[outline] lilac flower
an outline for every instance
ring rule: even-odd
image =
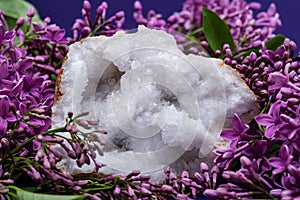
[[[243,152],[249,148],[251,143],[243,141],[245,142],[241,142],[236,146],[238,147],[227,149],[218,149],[214,150],[215,155],[216,153],[216,159],[215,157],[214,162],[220,169],[225,170],[229,169],[237,158],[238,159],[242,154],[243,156]]]
[[[276,133],[283,124],[281,118],[280,119],[281,109],[282,107],[286,107],[285,103],[280,101],[278,101],[273,104],[272,104],[268,113],[269,114],[259,114],[258,116],[254,117],[258,124],[265,126],[266,126],[266,130],[265,131],[264,136],[268,138],[271,138],[274,133]]]
[[[260,4],[254,2],[248,3],[242,0],[224,1],[208,1],[186,0],[183,4],[182,11],[176,12],[165,20],[162,17],[162,15],[150,10],[146,18],[142,15],[142,4],[137,0],[134,5],[135,10],[134,15],[135,20],[140,24],[142,24],[148,27],[158,28],[170,31],[179,31],[184,34],[188,34],[201,27],[202,27],[202,7],[206,7],[217,13],[229,26],[234,39],[237,46],[237,50],[240,51],[253,47],[257,47],[257,44],[261,44],[262,41],[265,41],[273,36],[274,30],[282,24],[279,18],[279,14],[276,12],[276,8],[274,4],[270,6],[267,12],[261,12],[257,14],[256,19],[252,11],[261,8]],[[204,33],[199,33],[197,36],[201,37]]]
[[[16,116],[9,110],[10,106],[10,102],[8,96],[6,96],[0,95],[0,138],[5,137],[8,131],[8,124],[11,122],[15,122],[16,120]]]
[[[257,167],[262,169],[263,171],[267,171],[270,169],[270,165],[268,161],[268,160],[265,155],[267,151],[268,146],[268,142],[265,140],[259,140],[253,145],[252,145],[242,153],[245,153],[243,154],[252,158],[253,158],[257,159],[256,164],[257,162]]]
[[[287,145],[283,145],[280,149],[279,153],[279,157],[271,157],[269,160],[270,165],[276,169],[273,170],[273,174],[275,174],[275,175],[284,171],[287,170],[288,167],[291,163],[293,159],[292,153],[288,147]]]
[[[285,122],[280,129],[280,133],[278,137],[278,139],[283,140],[285,144],[299,152],[300,150],[300,106],[298,106],[296,112],[294,112],[294,113],[296,117],[294,118],[291,117],[284,114],[281,115],[281,120]]]
[[[249,126],[243,123],[240,119],[237,114],[234,114],[233,118],[232,119],[232,123],[233,129],[226,129],[221,132],[221,136],[223,139],[230,140],[231,142],[230,146],[231,148],[235,148],[237,143],[245,132],[249,129]]]
[[[274,83],[268,87],[270,91],[282,88],[283,87],[287,87],[289,79],[281,73],[279,72],[273,72],[275,73],[271,73],[268,79],[268,82]]]
[[[96,16],[94,21],[91,20],[91,9],[89,1],[85,0],[83,3],[82,14],[83,19],[76,19],[75,23],[74,23],[72,28],[73,32],[73,38],[75,41],[88,36],[101,35],[106,35],[108,36],[112,35],[118,31],[123,29],[124,19],[125,21],[125,15],[124,11],[120,11],[116,13],[116,14],[109,18],[106,17],[108,5],[105,1],[100,4],[96,10]]]
[[[69,43],[69,39],[67,38],[65,38],[65,31],[64,29],[60,29],[58,26],[52,25],[50,25],[46,28],[45,33],[46,34],[41,34],[41,40],[44,40],[49,41],[50,44],[55,45],[61,45]]]

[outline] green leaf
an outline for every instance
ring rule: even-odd
[[[283,35],[279,34],[277,35],[271,39],[266,42],[266,46],[268,50],[271,50],[276,51],[278,47],[279,47],[284,43],[285,37]]]
[[[210,10],[204,7],[202,7],[203,19],[203,23],[204,33],[207,40],[210,46],[213,51],[220,50],[222,49],[224,44],[229,44],[231,49],[234,54],[235,50],[235,46],[233,38],[230,32],[230,30],[228,26],[217,14]]]
[[[84,195],[57,195],[45,194],[35,193],[23,190],[17,187],[13,186],[8,186],[8,187],[16,192],[17,198],[19,200],[53,200],[51,199],[60,200],[82,200],[86,199],[86,196]]]
[[[42,23],[42,20],[41,20],[37,11],[35,7],[31,4],[30,3],[23,0],[0,0],[0,8],[2,11],[6,19],[8,18],[9,19],[8,22],[9,28],[11,29],[15,26],[16,22],[16,21],[19,17],[23,17],[26,18],[28,9],[32,6],[35,10],[35,14],[33,18],[33,21],[35,21],[39,23]]]

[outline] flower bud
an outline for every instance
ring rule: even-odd
[[[86,11],[90,11],[91,9],[91,5],[89,1],[85,0],[83,3],[83,7]]]
[[[46,169],[50,169],[51,167],[49,160],[47,156],[44,156],[43,159],[43,165]]]
[[[143,187],[149,190],[151,190],[152,186],[147,182],[143,182],[141,185],[141,187]],[[170,187],[171,187],[171,186],[170,185]]]
[[[16,28],[15,29],[17,30],[24,25],[25,20],[24,17],[22,17],[18,18],[18,20],[16,22]]]
[[[145,188],[142,187],[141,186],[140,191],[143,195],[147,195],[147,196],[152,194],[152,192]]]
[[[282,189],[272,189],[270,192],[271,195],[275,197],[280,197],[282,193]]]
[[[144,174],[134,177],[130,178],[130,181],[136,181],[147,182],[151,179],[151,175],[149,174]]]
[[[261,46],[262,44],[262,42],[260,41],[254,41],[252,45],[254,48],[257,48]]]
[[[14,184],[14,180],[10,179],[5,179],[7,180],[0,180],[0,182],[6,184],[10,185]]]
[[[221,50],[216,50],[215,53],[215,57],[220,57],[221,55]]]
[[[201,173],[204,173],[209,171],[208,165],[206,163],[202,162],[201,161],[200,166]]]
[[[189,178],[182,178],[182,181],[184,185],[189,186],[192,184],[192,180]]]
[[[209,189],[207,189],[203,192],[204,196],[205,196],[209,198],[210,199],[217,199],[218,197],[217,191],[215,190]]]
[[[73,112],[68,112],[68,117],[71,119],[73,116]]]
[[[113,192],[113,194],[117,196],[118,195],[121,193],[121,189],[117,184]]]
[[[134,176],[138,176],[140,174],[140,170],[135,170],[133,171],[126,176],[126,179],[128,179]]]
[[[134,4],[134,9],[137,10],[142,10],[143,8],[141,3],[139,2],[141,1],[135,1]]]
[[[33,7],[30,7],[27,12],[27,16],[30,18],[32,18],[34,16],[35,12]]]
[[[8,142],[7,138],[2,138],[1,141],[1,145],[5,148],[9,148],[9,140]]]
[[[225,50],[225,53],[226,57],[231,58],[232,58],[233,55],[231,49],[229,49],[229,48]]]
[[[248,4],[248,6],[250,9],[257,10],[261,8],[261,4],[256,2],[252,2]]]
[[[164,169],[164,173],[166,174],[170,174],[170,166],[166,166]]]
[[[224,63],[227,65],[231,65],[231,59],[227,57],[224,59]]]
[[[46,17],[44,20],[44,25],[46,25],[50,23],[51,22],[51,18],[50,17]]]
[[[189,200],[189,196],[185,194],[177,194],[176,197],[177,200]]]
[[[189,174],[185,169],[182,173],[181,177],[184,178],[189,178]]]
[[[230,49],[230,45],[227,43],[223,45],[222,51],[225,52],[226,49]]]
[[[34,178],[32,179],[38,181],[42,179],[41,178],[40,174],[34,167],[30,165],[30,167],[29,165],[30,170],[27,170],[27,174],[31,177]]]
[[[243,155],[240,159],[241,164],[244,168],[249,169],[251,166],[252,168],[252,163],[248,157],[244,156]]]
[[[116,18],[116,20],[119,20],[125,16],[125,15],[124,11],[120,11],[115,14]]]
[[[136,197],[135,193],[131,186],[128,185],[127,187],[128,195],[133,198]]]
[[[72,190],[76,192],[78,192],[82,191],[82,188],[79,186],[76,186],[72,187]]]
[[[0,194],[5,194],[9,192],[9,189],[7,188],[3,189],[1,189],[0,192]],[[3,196],[1,195],[0,195],[1,198]]]
[[[205,49],[207,49],[205,50],[209,49],[209,45],[208,42],[204,41],[201,41],[200,45]]]
[[[203,184],[204,183],[204,179],[202,175],[197,172],[194,174],[194,178],[195,177],[197,183],[199,184]]]

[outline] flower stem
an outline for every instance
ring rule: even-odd
[[[12,155],[13,154],[19,151],[20,150],[35,139],[36,139],[38,135],[34,135],[36,136],[33,136],[25,141],[20,145],[16,147],[16,148],[11,151]],[[41,135],[47,135],[58,132],[65,132],[66,130],[66,128],[64,127],[58,127],[60,128],[51,129],[45,132],[41,133]]]
[[[189,37],[201,32],[202,31],[205,29],[202,27],[199,28],[187,34],[187,37]]]

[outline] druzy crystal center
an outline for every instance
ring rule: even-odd
[[[162,172],[162,168],[169,164],[175,171],[181,171],[192,163],[205,159],[212,159],[207,157],[219,139],[219,135],[224,126],[228,126],[235,111],[242,119],[248,119],[254,116],[258,109],[255,96],[244,83],[237,72],[218,59],[208,58],[195,55],[186,55],[178,49],[174,37],[161,30],[152,30],[141,26],[136,33],[127,34],[121,31],[110,37],[101,36],[86,39],[70,46],[68,58],[64,64],[59,89],[63,95],[59,98],[54,107],[53,126],[60,126],[63,122],[67,112],[72,111],[76,114],[86,111],[91,112],[89,117],[99,120],[99,128],[106,130],[108,133],[105,139],[106,143],[103,147],[104,155],[96,158],[107,165],[100,170],[104,173],[125,172],[126,173],[136,169],[149,173]],[[68,172],[91,170],[92,166],[85,166],[81,169],[76,168],[69,159],[65,168]]]

